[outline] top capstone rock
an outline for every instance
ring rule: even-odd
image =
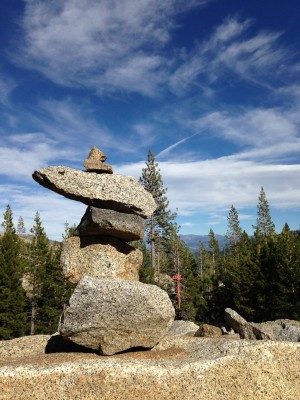
[[[111,165],[106,164],[104,163],[107,158],[106,155],[95,146],[91,149],[91,150],[87,159],[85,159],[84,163],[84,167],[85,167],[87,172],[105,173],[109,173],[112,174],[113,172]]]

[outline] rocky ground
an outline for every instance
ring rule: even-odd
[[[243,340],[230,339],[230,335],[213,338],[182,336],[176,337],[168,336],[150,351],[132,351],[110,356],[101,356],[95,353],[84,353],[80,351],[55,352],[46,354],[45,350],[50,337],[44,336],[26,337],[0,343],[0,400],[26,399],[61,399],[68,400],[84,399],[121,400],[142,399],[169,400],[175,399],[236,400],[269,400],[284,399],[295,400],[300,399],[300,343],[267,341]],[[56,351],[50,346],[47,351]]]

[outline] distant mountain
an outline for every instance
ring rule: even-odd
[[[209,250],[209,239],[210,241],[209,235],[202,235],[188,234],[186,235],[180,235],[180,237],[187,245],[190,249],[190,250],[194,252],[198,252],[199,250],[199,241],[201,241],[206,249]],[[219,244],[220,250],[221,250],[226,246],[226,242],[227,240],[225,236],[226,235],[221,235],[215,234],[215,237]]]

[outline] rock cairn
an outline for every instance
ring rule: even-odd
[[[72,237],[66,240],[63,246],[61,261],[64,276],[70,281],[77,284],[68,306],[63,313],[59,325],[59,332],[66,339],[89,348],[99,350],[100,354],[111,355],[135,347],[152,348],[168,332],[174,319],[174,309],[166,292],[153,285],[147,285],[139,282],[139,269],[142,263],[142,252],[126,243],[143,238],[146,222],[156,208],[154,199],[134,178],[115,174],[110,165],[105,164],[107,156],[94,146],[84,164],[86,172],[62,166],[49,167],[33,173],[33,179],[43,186],[71,199],[83,202],[88,207]]]

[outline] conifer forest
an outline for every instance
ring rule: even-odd
[[[287,222],[281,232],[276,232],[272,219],[265,191],[261,188],[258,198],[256,224],[253,228],[253,235],[249,236],[240,226],[238,211],[232,204],[227,218],[226,247],[220,248],[212,228],[209,232],[209,246],[204,246],[200,241],[197,254],[191,251],[179,235],[179,227],[176,223],[176,213],[170,212],[167,194],[159,168],[150,150],[140,178],[140,184],[153,195],[157,205],[157,209],[148,221],[144,240],[132,243],[143,252],[143,264],[140,270],[140,281],[158,285],[167,291],[177,312],[177,318],[216,324],[222,322],[225,307],[234,309],[249,321],[260,322],[282,318],[300,320],[300,231],[291,231]],[[60,265],[60,255],[63,243],[50,241],[45,233],[40,215],[36,213],[33,226],[28,235],[21,216],[16,227],[13,221],[13,211],[8,204],[1,223],[0,248],[0,340],[6,340],[26,335],[43,334],[52,334],[56,332],[59,318],[72,293],[74,286],[64,279]],[[181,276],[181,303],[179,311],[175,280],[171,277],[177,274]],[[66,224],[65,231],[62,237],[62,242],[71,235],[74,228]]]

